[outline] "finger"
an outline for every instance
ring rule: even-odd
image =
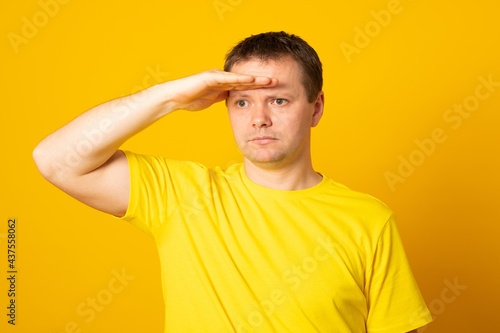
[[[275,78],[271,79],[262,81],[257,81],[252,83],[227,85],[224,89],[231,90],[250,90],[264,88],[268,88],[277,86],[279,82],[279,80]]]
[[[263,76],[255,76],[251,75],[234,73],[217,70],[211,73],[216,75],[212,78],[216,81],[212,83],[218,86],[229,84],[228,85],[234,84],[249,85],[261,85],[263,86],[273,84],[273,79],[269,77]]]
[[[239,78],[238,82],[242,85],[257,85],[261,86],[274,85],[277,83],[277,79],[265,76],[257,76],[238,74]],[[250,77],[252,79],[251,80],[246,78]]]
[[[268,87],[272,87],[276,86],[279,82],[279,80],[275,78],[263,77],[253,77],[255,81],[249,82],[235,82],[219,83],[215,88],[221,90],[233,90],[237,89],[238,90],[255,89]]]

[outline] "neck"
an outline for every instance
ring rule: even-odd
[[[274,165],[270,167],[263,164],[256,164],[245,158],[244,159],[244,170],[247,177],[253,182],[259,185],[273,189],[293,191],[306,189],[314,186],[320,183],[322,179],[321,175],[314,171],[310,157],[307,159],[284,165]]]

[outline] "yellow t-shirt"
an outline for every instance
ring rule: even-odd
[[[392,212],[381,202],[368,195],[353,191],[323,175],[323,179],[317,186],[297,191],[274,190],[255,184],[246,177],[242,164],[233,165],[225,171],[219,168],[209,169],[197,163],[135,154],[126,151],[131,173],[131,195],[128,209],[123,219],[129,221],[154,238],[159,252],[165,307],[165,332],[299,332],[366,332],[403,333],[424,325],[432,320],[409,267]]]

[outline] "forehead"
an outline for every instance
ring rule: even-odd
[[[272,88],[263,88],[269,90],[297,90],[297,93],[302,92],[303,88],[301,78],[300,70],[296,61],[288,56],[277,60],[269,60],[263,61],[259,59],[253,58],[235,63],[231,69],[231,72],[242,74],[246,74],[258,76],[265,76],[273,78],[277,78],[279,82],[277,86]]]

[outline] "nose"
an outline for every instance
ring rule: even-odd
[[[270,112],[269,108],[265,105],[257,105],[253,108],[252,113],[252,126],[258,128],[268,127],[272,126],[272,120],[271,122]]]

